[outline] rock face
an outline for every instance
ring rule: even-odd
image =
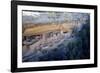
[[[34,49],[29,50],[23,54],[23,62],[27,62],[42,61],[49,61],[64,60],[74,60],[85,59],[89,59],[90,57],[90,36],[89,31],[90,33],[89,28],[89,24],[84,24],[80,30],[80,31],[76,29],[75,30],[74,29],[72,33],[68,34],[65,34],[67,35],[63,38],[58,40],[58,42],[55,42],[55,40],[51,41],[55,43],[50,43],[54,45],[51,45],[51,47],[44,47],[41,49],[38,48],[36,49],[33,48]],[[31,47],[32,48],[32,44]]]
[[[30,28],[26,28],[23,33],[23,36],[27,36],[38,35],[49,32],[53,32],[58,31],[68,32],[72,30],[71,28],[75,27],[74,26],[73,24],[75,23],[69,23],[65,22],[67,23],[57,24],[50,24],[38,25]]]

